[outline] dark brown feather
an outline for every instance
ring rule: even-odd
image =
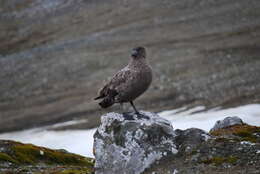
[[[97,97],[97,99],[104,98],[99,104],[102,108],[106,108],[113,105],[115,102],[115,96],[118,95],[118,92],[115,90],[107,88],[106,91],[106,96],[102,97],[103,96]]]
[[[103,95],[101,96],[99,96],[95,98],[93,99],[96,100],[106,97]]]

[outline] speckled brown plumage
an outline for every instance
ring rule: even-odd
[[[133,104],[133,100],[134,100],[146,91],[150,85],[152,80],[152,70],[147,62],[146,57],[146,53],[145,48],[141,47],[133,48],[133,51],[131,55],[131,59],[128,65],[116,73],[110,80],[99,92],[99,96],[95,98],[95,100],[100,99],[104,99],[99,103],[101,107],[105,108],[110,106],[116,103],[121,103],[130,102],[136,112],[138,112]]]

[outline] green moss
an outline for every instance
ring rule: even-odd
[[[14,163],[27,164],[34,164],[39,162],[43,162],[47,164],[62,164],[80,166],[89,166],[93,167],[93,159],[70,153],[60,152],[62,151],[48,149],[43,147],[39,147],[31,144],[23,144],[18,142],[10,141],[6,141],[6,144],[8,144],[8,154],[6,153],[0,153],[0,160],[5,161],[9,161]]]
[[[16,145],[12,147],[12,149],[14,153],[15,158],[21,163],[32,164],[34,164],[38,162],[44,162],[48,164],[63,164],[70,165],[89,166],[93,166],[93,162],[90,158],[86,158],[81,156],[69,153],[64,153],[59,151],[47,149],[48,148],[39,147],[29,144],[22,144],[20,145]]]
[[[196,149],[193,149],[190,154],[193,155],[197,154],[198,153]]]
[[[0,143],[5,149],[5,153],[0,152],[0,161],[7,161],[12,163],[19,167],[19,171],[24,171],[21,173],[29,173],[26,171],[31,171],[35,172],[34,174],[42,173],[63,174],[67,174],[71,173],[76,174],[88,174],[93,173],[94,169],[94,159],[88,158],[75,154],[64,152],[57,150],[52,150],[47,148],[41,147],[36,146],[31,144],[23,144],[18,142],[2,140]],[[45,166],[43,169],[42,167],[40,172],[38,169],[37,166]]]
[[[205,160],[201,161],[206,164],[212,164],[219,165],[223,163],[224,162],[224,158],[222,157],[215,157]]]
[[[39,151],[39,149],[36,153],[36,149],[31,145],[16,145],[12,147],[12,149],[14,153],[15,158],[21,163],[23,164],[27,163],[25,164],[35,164],[36,162],[37,153],[41,153]]]
[[[55,173],[56,174],[91,174],[93,171],[86,168],[81,168],[79,169],[68,169]]]
[[[244,124],[245,125],[236,125],[214,131],[210,132],[211,135],[218,136],[229,135],[231,134],[236,136],[241,139],[239,140],[242,141],[247,141],[254,142],[259,142],[259,139],[256,138],[258,137],[253,134],[255,133],[259,133],[260,131],[260,127],[254,126],[252,126]]]
[[[217,142],[229,142],[231,140],[229,139],[221,137],[219,137],[214,140]]]
[[[234,156],[230,156],[226,159],[228,163],[235,164],[237,162],[238,158]]]
[[[17,163],[15,164],[19,163],[7,154],[0,152],[0,161],[7,161],[13,163]]]
[[[256,136],[252,133],[255,133],[254,130],[250,129],[248,130],[247,128],[246,130],[242,130],[235,133],[234,134],[242,138],[240,139],[243,141],[249,141],[255,143],[257,142],[257,136]]]
[[[228,156],[230,157],[215,157],[202,161],[203,163],[208,164],[220,165],[224,163],[226,163],[235,164],[238,158],[233,156]]]

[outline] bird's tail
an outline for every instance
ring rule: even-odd
[[[93,99],[96,100],[103,98],[105,96],[99,96],[95,98]]]
[[[114,103],[114,97],[105,97],[99,104],[102,108],[106,108],[112,106]]]

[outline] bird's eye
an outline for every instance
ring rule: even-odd
[[[131,54],[133,57],[136,57],[138,53],[139,52],[135,49],[134,48]]]

